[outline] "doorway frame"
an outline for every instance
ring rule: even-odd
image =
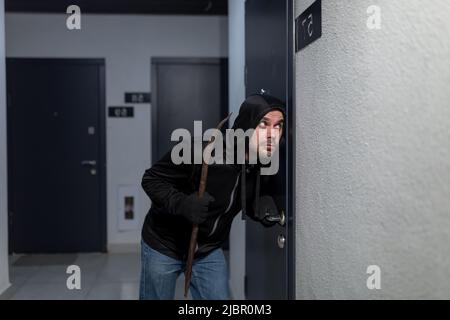
[[[156,139],[158,131],[157,112],[158,112],[157,95],[157,69],[159,65],[168,64],[180,64],[187,65],[185,64],[200,65],[220,65],[222,78],[225,73],[228,77],[228,57],[152,57],[150,60],[150,76],[151,82],[150,86],[151,98],[151,110],[150,114],[151,132],[150,147],[152,164],[159,160],[156,156],[157,154],[157,148]],[[221,117],[222,118],[226,117],[228,110],[228,88],[226,93],[222,92],[220,109]],[[229,84],[226,82],[227,89]],[[221,78],[223,83],[225,79]]]
[[[288,300],[296,300],[296,219],[296,157],[296,108],[295,65],[295,22],[294,0],[288,0],[287,7],[287,21],[286,25],[287,39],[287,65],[286,80],[287,86],[286,90],[287,104],[287,112],[288,132],[286,142],[289,147],[286,159],[287,163],[286,177],[288,190],[287,199],[287,210],[291,213],[288,217],[287,230],[287,261],[286,266],[288,270],[286,270],[288,279],[287,288]]]
[[[97,65],[99,68],[99,101],[98,106],[99,110],[99,135],[99,157],[98,162],[101,169],[99,172],[99,189],[100,226],[101,252],[107,252],[107,183],[106,128],[106,89],[105,58],[68,58],[36,57],[7,57],[5,63],[17,61],[27,61],[33,63],[37,63],[43,61],[49,61],[54,64],[60,64],[67,65],[67,63],[74,65]],[[7,151],[8,149],[8,144],[11,143],[9,139],[10,135],[10,123],[8,115],[8,109],[12,107],[13,102],[10,94],[8,88],[6,88],[7,102],[6,110],[7,110],[6,120],[7,124]],[[10,200],[9,181],[8,184],[8,231],[10,227],[12,215],[9,206]],[[8,249],[10,255],[12,252],[11,235],[8,238]],[[8,161],[8,178],[9,176],[9,171],[13,169],[14,164]]]

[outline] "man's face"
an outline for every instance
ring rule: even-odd
[[[273,152],[277,149],[282,133],[284,120],[282,112],[277,110],[266,113],[257,126],[250,140],[250,152],[257,152],[260,158],[270,158]]]

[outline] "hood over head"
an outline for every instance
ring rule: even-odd
[[[248,97],[240,106],[239,113],[233,124],[232,129],[242,129],[245,131],[251,128],[255,129],[259,122],[263,117],[267,113],[274,110],[277,110],[283,113],[283,116],[285,116],[285,104],[280,100],[272,96],[265,94],[253,94]]]

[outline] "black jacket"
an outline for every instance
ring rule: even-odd
[[[201,164],[174,164],[171,159],[171,150],[145,172],[142,179],[142,187],[151,200],[152,204],[144,223],[142,231],[142,238],[148,245],[162,253],[180,260],[186,260],[192,228],[192,224],[185,218],[174,213],[184,197],[198,190],[201,170]],[[204,256],[213,250],[221,246],[229,234],[233,218],[244,208],[243,213],[255,220],[261,222],[266,226],[271,226],[258,211],[260,168],[258,164],[253,165],[237,164],[209,164],[208,171],[206,190],[216,200],[211,202],[209,208],[210,218],[203,223],[199,225],[198,240],[198,246],[195,254],[196,258]],[[245,100],[233,125],[233,129],[241,128],[245,131],[250,128],[255,128],[263,116],[270,111],[277,109],[284,113],[284,104],[275,98],[265,95],[253,95]]]

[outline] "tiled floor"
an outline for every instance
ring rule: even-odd
[[[0,300],[9,299],[85,299],[89,300],[108,299],[138,299],[140,260],[139,253],[135,253],[117,253],[103,254],[99,253],[85,254],[26,255],[10,256],[10,281],[12,285],[0,296]],[[67,278],[71,275],[66,273],[68,265],[78,265],[81,270],[81,290],[69,290],[66,284]],[[178,280],[176,294],[176,299],[183,299],[182,291],[184,279],[182,275]]]

